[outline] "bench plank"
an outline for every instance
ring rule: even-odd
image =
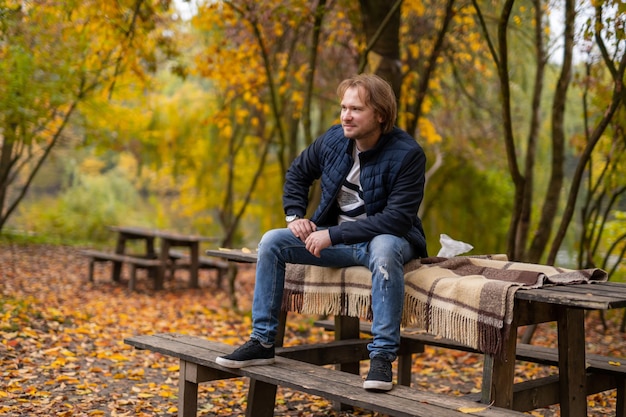
[[[130,278],[128,286],[130,291],[134,291],[136,280],[136,272],[137,268],[147,269],[152,277],[156,277],[161,263],[159,259],[154,259],[120,254],[111,252],[106,252],[95,250],[86,249],[80,251],[81,254],[89,258],[89,263],[88,278],[90,282],[94,282],[94,268],[96,262],[112,262],[116,265],[121,266],[124,262],[130,266]]]
[[[206,256],[199,256],[199,268],[214,269],[222,270],[224,271],[228,269],[228,262],[220,259],[217,259]],[[185,253],[180,251],[170,250],[169,255],[171,259],[176,261],[174,266],[178,267],[179,265],[183,267],[189,267],[188,263],[190,262],[190,256]],[[184,263],[180,263],[181,260]]]
[[[111,252],[106,252],[94,250],[81,250],[80,253],[85,256],[91,258],[96,261],[110,261],[123,262],[135,264],[139,266],[146,267],[152,267],[161,265],[159,259],[153,259],[119,254]]]
[[[147,258],[138,256],[126,255],[89,249],[79,251],[80,253],[90,259],[88,278],[90,282],[94,282],[94,264],[97,262],[112,262],[116,264],[128,264],[130,268],[130,273],[129,290],[133,291],[136,283],[136,269],[141,268],[149,270],[152,277],[156,276],[157,270],[161,265],[162,260],[158,258]],[[221,288],[221,278],[223,273],[228,270],[228,262],[219,259],[215,259],[208,257],[200,256],[198,267],[201,269],[214,269],[219,272],[217,285]],[[169,262],[167,267],[173,277],[174,270],[178,268],[184,268],[189,269],[191,264],[189,255],[179,251],[170,251],[169,256],[172,262]],[[155,281],[155,288],[158,286]]]
[[[125,343],[141,349],[146,349],[170,356],[176,357],[185,362],[220,371],[217,375],[209,373],[211,378],[236,377],[248,377],[255,381],[274,386],[279,385],[361,408],[401,417],[417,416],[430,417],[460,417],[470,415],[490,417],[498,417],[524,415],[515,411],[483,406],[467,399],[420,391],[399,385],[387,393],[376,393],[365,391],[362,387],[362,378],[356,375],[277,356],[275,364],[267,366],[254,366],[237,369],[225,368],[215,363],[216,357],[233,351],[232,346],[206,340],[201,338],[170,333],[166,334],[136,336],[125,339]],[[183,404],[179,409],[189,413]],[[181,379],[188,381],[185,376],[181,374]],[[468,412],[458,411],[465,407]],[[260,415],[255,408],[254,416]],[[249,415],[251,410],[246,410]]]
[[[217,275],[216,286],[221,289],[224,275],[226,275],[229,269],[229,264],[228,262],[218,258],[214,258],[206,256],[198,256],[198,268],[201,269],[217,270]],[[169,250],[169,257],[171,261],[169,266],[172,277],[176,268],[189,269],[191,265],[191,259],[190,255],[181,251],[173,250]]]
[[[617,389],[617,397],[616,416],[626,417],[625,401],[626,397],[624,390],[626,379],[626,359],[610,358],[595,354],[586,354],[587,384],[587,396],[612,389]],[[513,409],[520,411],[526,411],[558,403],[559,399],[558,375],[519,383],[514,385],[514,392]],[[401,333],[401,350],[398,355],[404,355],[402,348],[409,341],[421,343],[425,345],[474,353],[483,354],[475,349],[449,339],[439,337],[419,331],[412,331],[404,329]],[[559,367],[559,357],[557,348],[518,343],[516,350],[516,359],[548,366]],[[315,321],[315,325],[330,331],[334,330],[336,324],[331,320]],[[360,321],[359,326],[360,331],[365,334],[371,334],[371,324]],[[471,394],[465,397],[471,399],[480,399],[480,394]],[[418,351],[415,347],[403,350],[409,354]]]

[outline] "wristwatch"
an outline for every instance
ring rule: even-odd
[[[292,215],[287,215],[285,218],[286,223],[288,224],[300,218],[299,217],[299,216],[294,214]]]

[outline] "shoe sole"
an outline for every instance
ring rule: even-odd
[[[234,368],[236,369],[249,366],[258,365],[268,365],[273,364],[275,360],[274,358],[260,359],[254,359],[243,361],[238,361],[227,359],[223,357],[216,357],[216,363],[222,366],[229,368]]]
[[[390,391],[393,387],[393,383],[391,382],[380,381],[370,380],[366,380],[363,384],[363,388],[367,390],[380,391]]]

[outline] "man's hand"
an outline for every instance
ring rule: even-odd
[[[329,232],[326,228],[325,230],[316,231],[309,234],[305,241],[306,249],[315,256],[319,258],[321,250],[328,247],[332,245]]]
[[[316,224],[311,221],[307,219],[298,219],[288,223],[287,226],[295,236],[299,238],[304,243],[309,235],[317,230]]]

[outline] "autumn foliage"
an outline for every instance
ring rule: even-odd
[[[392,83],[399,96],[399,126],[409,131],[424,148],[428,158],[427,186],[421,214],[431,254],[437,253],[440,232],[473,244],[477,253],[508,253],[510,259],[554,263],[569,267],[606,269],[614,280],[623,280],[626,249],[625,122],[624,75],[626,71],[625,2],[614,0],[587,2],[505,1],[253,0],[190,1],[146,0],[90,1],[0,1],[0,228],[59,241],[112,245],[106,226],[124,223],[220,237],[221,247],[255,246],[266,229],[284,225],[280,194],[285,171],[296,154],[339,118],[335,87],[341,79],[361,71],[380,73]],[[9,415],[175,415],[178,365],[170,359],[124,346],[124,336],[173,330],[236,344],[248,334],[252,270],[240,271],[236,283],[239,312],[231,311],[230,295],[214,287],[214,276],[203,276],[201,290],[187,290],[184,275],[178,276],[157,296],[146,283],[136,294],[112,284],[103,268],[93,284],[85,282],[87,263],[70,247],[6,244],[0,245],[0,412]],[[474,355],[429,350],[414,363],[414,386],[454,395],[478,389],[481,359]],[[202,388],[201,415],[240,415],[245,408],[246,381],[234,380],[207,384]],[[326,401],[281,389],[276,413],[280,415],[337,415]],[[620,356],[625,336],[598,326],[597,317],[588,317],[590,349]],[[331,337],[314,328],[311,316],[290,319],[288,343],[314,342]],[[590,397],[590,408],[601,415],[614,404],[614,393]],[[536,343],[552,344],[555,332],[549,327],[537,330]],[[546,373],[544,368],[523,365],[519,377]],[[194,10],[185,21],[174,5]],[[620,317],[609,316],[609,329],[618,329]]]

